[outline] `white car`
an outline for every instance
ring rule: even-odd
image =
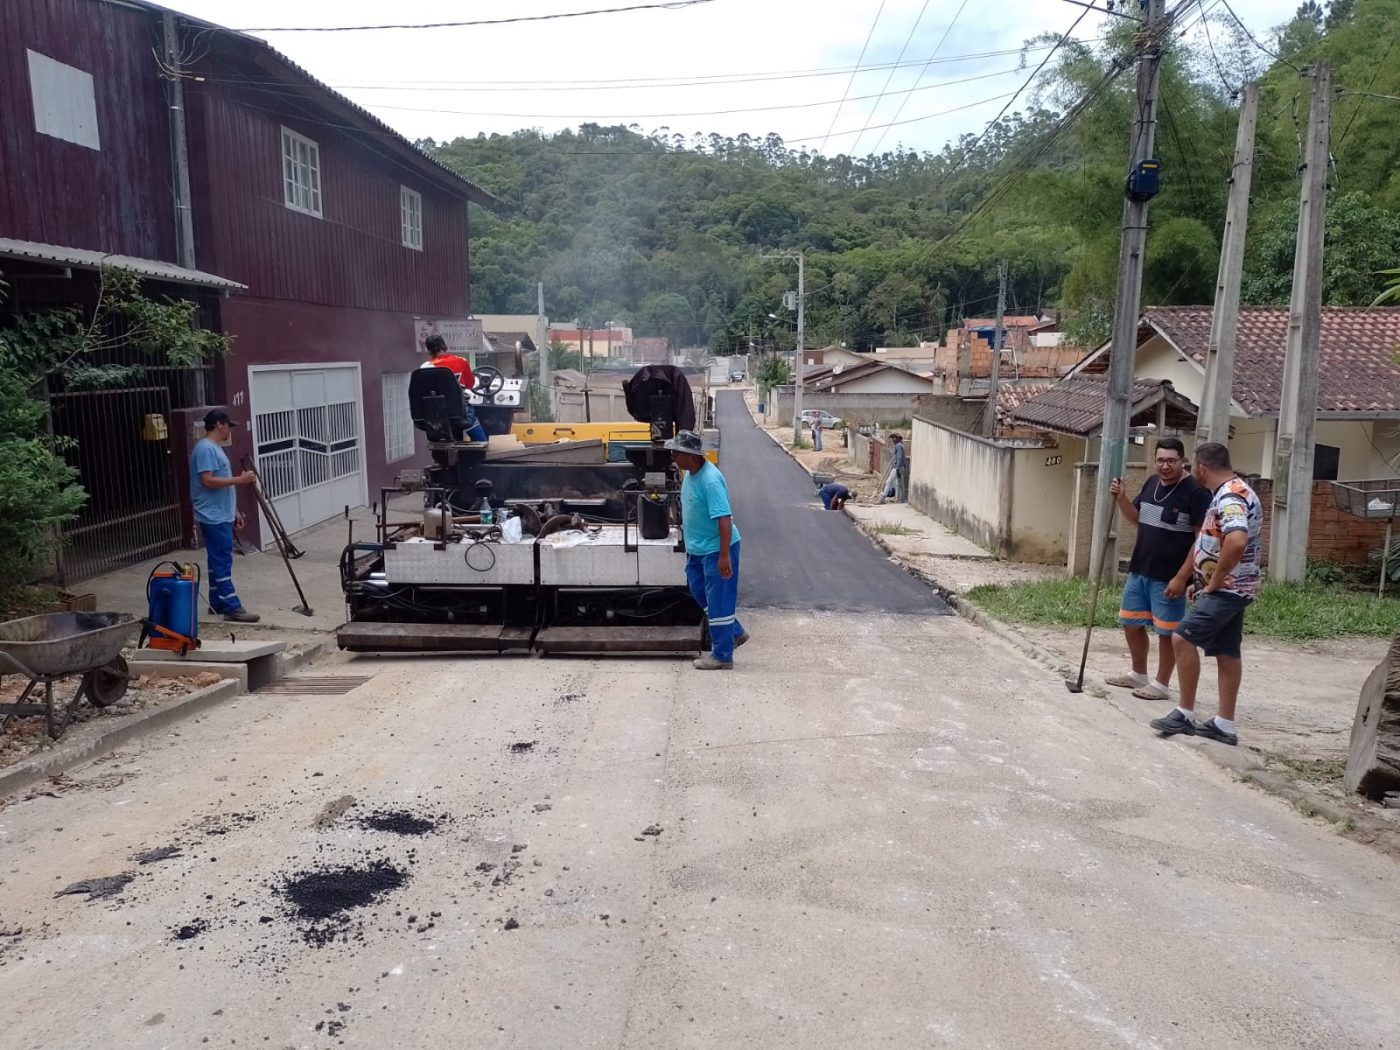
[[[814,421],[819,421],[822,429],[833,429],[842,425],[842,420],[823,410],[804,410],[801,415],[802,422],[809,427],[813,425]]]

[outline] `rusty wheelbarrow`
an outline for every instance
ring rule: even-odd
[[[38,615],[0,623],[0,676],[13,673],[29,678],[28,685],[14,703],[0,704],[0,713],[6,714],[5,725],[17,716],[45,714],[49,736],[55,740],[62,736],[75,709],[85,696],[94,706],[103,707],[116,703],[126,692],[130,674],[120,651],[136,636],[141,622],[131,614],[67,612]],[[70,700],[55,699],[54,686],[60,679],[80,674],[81,682]],[[44,703],[27,702],[36,688],[43,685]]]

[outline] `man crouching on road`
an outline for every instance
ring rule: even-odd
[[[1242,676],[1241,643],[1245,610],[1259,592],[1262,507],[1255,493],[1232,469],[1228,450],[1222,444],[1208,443],[1196,447],[1194,476],[1213,496],[1194,547],[1194,577],[1187,597],[1195,602],[1173,636],[1180,691],[1179,706],[1165,717],[1153,720],[1150,725],[1164,736],[1186,732],[1231,745],[1238,744],[1234,720],[1237,698]],[[1217,659],[1219,706],[1215,717],[1203,723],[1193,718],[1201,666],[1199,650]]]
[[[686,576],[693,599],[706,613],[712,649],[695,660],[693,665],[701,670],[732,669],[734,648],[745,643],[749,638],[736,616],[740,560],[740,534],[733,521],[725,479],[719,470],[705,458],[701,436],[683,429],[663,447],[672,452],[673,460],[682,473],[681,492],[682,526],[687,553]]]

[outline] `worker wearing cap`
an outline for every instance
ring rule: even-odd
[[[466,393],[474,389],[476,381],[469,362],[460,356],[449,352],[445,339],[441,336],[435,334],[428,337],[424,345],[431,358],[419,367],[426,368],[438,367],[449,369],[456,377],[463,390],[464,411],[466,422],[466,435],[473,441],[486,443],[489,437],[476,417],[473,406],[466,399]]]
[[[256,623],[261,618],[243,607],[232,582],[233,538],[235,526],[242,527],[243,515],[237,510],[235,487],[253,485],[256,476],[248,469],[235,477],[232,473],[230,462],[222,446],[229,442],[234,423],[224,410],[213,410],[204,417],[206,436],[195,445],[190,465],[190,489],[195,518],[206,549],[208,598],[213,611],[229,622]]]
[[[686,574],[692,597],[706,613],[712,650],[696,659],[693,666],[701,670],[730,669],[733,665],[733,650],[747,641],[749,636],[736,617],[740,559],[740,534],[733,520],[725,479],[717,467],[705,457],[702,439],[692,431],[682,430],[665,445],[682,474],[681,494],[682,526],[687,555]]]

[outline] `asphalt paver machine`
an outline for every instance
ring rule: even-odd
[[[492,368],[478,369],[476,387],[467,397],[489,438],[485,443],[468,440],[463,395],[450,370],[425,368],[411,374],[410,409],[415,426],[427,435],[431,460],[423,469],[400,472],[398,487],[380,492],[375,542],[349,543],[341,558],[341,576],[350,618],[337,634],[341,649],[364,652],[603,653],[612,652],[693,653],[706,645],[703,613],[690,596],[685,577],[686,554],[679,524],[679,477],[663,444],[679,430],[695,428],[695,408],[685,373],[671,366],[647,366],[623,384],[632,423],[619,423],[614,433],[592,440],[524,444],[512,434],[513,416],[527,404],[525,379],[507,379]]]

